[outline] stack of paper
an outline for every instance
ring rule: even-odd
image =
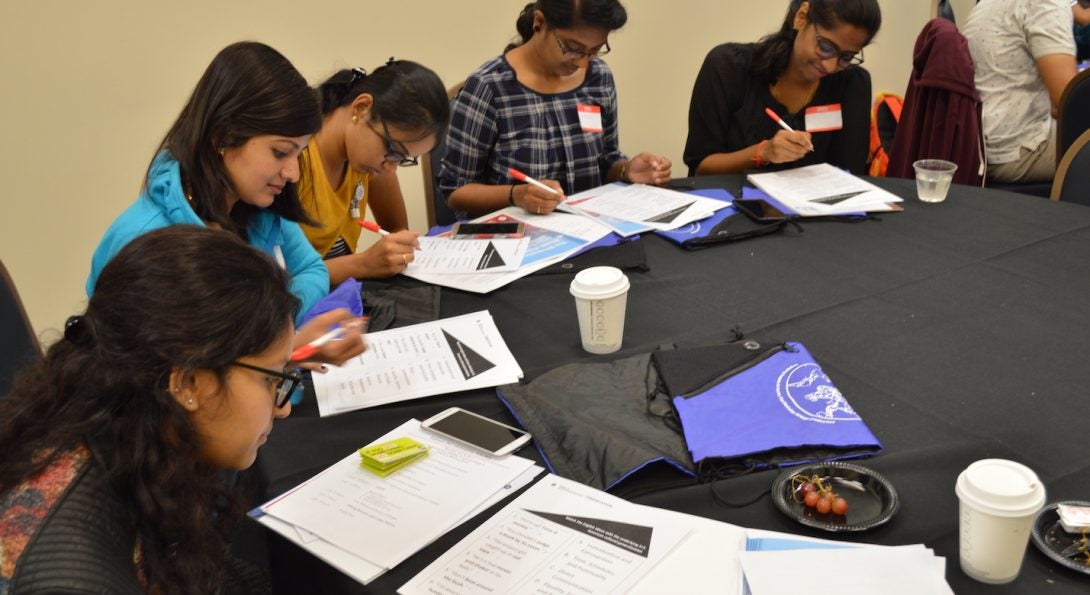
[[[569,197],[561,204],[564,208],[599,220],[621,236],[627,236],[647,230],[665,231],[674,229],[708,217],[729,204],[692,194],[642,184],[620,185],[612,184],[589,190]]]
[[[894,203],[903,202],[901,198],[834,166],[824,163],[780,171],[748,175],[748,181],[785,206],[791,211],[803,217],[837,215],[865,212],[898,210]]]
[[[433,237],[426,236],[418,238],[420,248],[414,253],[414,260],[408,264],[406,274],[410,276],[422,274],[444,274],[495,273],[515,271],[521,266],[530,241],[528,238],[478,239],[452,239],[448,237]]]
[[[518,268],[513,270],[506,268],[479,269],[475,272],[452,273],[448,271],[441,272],[424,268],[414,268],[411,264],[403,274],[424,282],[477,293],[487,293],[566,258],[592,243],[610,234],[611,229],[587,217],[557,212],[540,216],[527,213],[519,207],[509,207],[473,221],[478,222],[500,222],[519,221],[525,224],[524,237],[521,241],[525,244]],[[422,246],[416,257],[420,259],[436,239],[421,238]],[[465,242],[473,240],[441,240],[445,242]],[[501,240],[490,240],[495,243]]]
[[[252,511],[251,516],[362,583],[366,584],[464,521],[527,484],[542,471],[529,460],[514,456],[490,457],[422,429],[418,420],[411,420],[378,439],[375,444],[405,436],[430,446],[430,455],[384,478],[363,469],[359,453],[355,452],[300,486]]]
[[[954,595],[945,579],[945,560],[921,544],[902,546],[884,546],[819,540],[785,534],[750,530],[745,551],[739,555],[749,595],[797,595],[801,584],[816,592],[828,591],[846,595]]]
[[[489,312],[482,311],[456,317],[368,334],[366,351],[339,367],[331,366],[327,373],[312,375],[320,415],[324,416],[398,401],[517,382],[524,374],[500,334]]]

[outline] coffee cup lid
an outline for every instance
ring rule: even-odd
[[[959,498],[979,510],[998,516],[1021,516],[1035,512],[1041,508],[1045,501],[1045,488],[1035,473],[1026,466],[1016,462],[1002,459],[984,459],[970,464],[959,476],[954,490]]]
[[[621,294],[629,289],[629,281],[622,271],[614,267],[600,266],[585,269],[577,274],[570,285],[570,291],[573,296],[584,299],[607,299]]]

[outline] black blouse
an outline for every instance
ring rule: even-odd
[[[842,130],[814,133],[812,140],[815,150],[796,162],[766,166],[762,169],[781,169],[825,162],[846,169],[857,175],[865,175],[869,149],[871,85],[869,73],[861,67],[853,66],[822,78],[811,102],[797,113],[791,113],[771,95],[770,87],[750,76],[750,66],[755,53],[756,44],[726,43],[713,48],[707,56],[696,79],[690,103],[688,136],[684,152],[684,161],[689,167],[689,175],[695,175],[696,167],[711,154],[737,151],[773,137],[780,128],[763,110],[769,106],[794,130],[805,130],[805,107],[841,103],[843,126]]]

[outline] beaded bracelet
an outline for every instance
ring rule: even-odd
[[[762,158],[762,152],[764,148],[768,141],[763,139],[758,145],[754,156],[751,160],[755,163],[756,167],[761,167],[769,163]]]

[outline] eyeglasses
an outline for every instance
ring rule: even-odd
[[[863,52],[842,52],[837,45],[820,35],[816,23],[811,23],[814,25],[817,42],[817,52],[820,57],[825,60],[837,58],[839,67],[846,67],[850,65],[858,65],[864,62]]]
[[[591,59],[608,54],[611,50],[607,40],[602,47],[595,51],[590,52],[573,49],[566,46],[557,33],[553,30],[553,34],[564,56],[570,59]]]
[[[302,380],[302,376],[299,371],[293,370],[289,372],[277,371],[268,369],[237,361],[235,361],[230,364],[262,373],[277,379],[276,386],[275,407],[278,409],[283,407],[287,402]]]
[[[382,122],[382,131],[381,135],[385,141],[387,154],[384,157],[384,161],[391,163],[395,163],[402,167],[407,167],[419,165],[419,157],[409,157],[403,152],[396,147],[395,142],[390,136],[385,122]],[[379,131],[368,125],[377,135]]]

